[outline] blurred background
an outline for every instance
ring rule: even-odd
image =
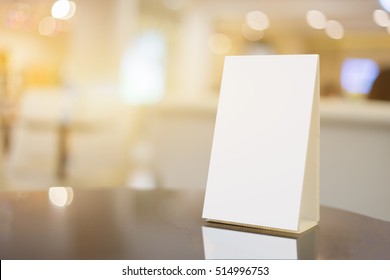
[[[40,189],[58,185],[91,188],[114,187],[129,187],[141,189],[164,188],[205,188],[224,56],[233,55],[316,53],[320,55],[321,113],[321,202],[390,221],[390,171],[390,104],[389,77],[380,78],[390,66],[390,1],[365,0],[111,0],[0,0],[0,190]]]

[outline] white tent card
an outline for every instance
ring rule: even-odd
[[[319,55],[260,55],[258,56],[229,56],[225,58],[209,171],[203,213],[203,217],[211,221],[272,229],[299,233],[317,225],[319,217]]]

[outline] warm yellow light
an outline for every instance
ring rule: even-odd
[[[309,26],[315,29],[324,29],[326,26],[327,20],[325,16],[321,11],[315,10],[309,10],[306,14],[306,20]]]
[[[174,11],[178,11],[182,9],[186,3],[185,4],[185,0],[163,0],[163,4],[169,9]]]
[[[387,12],[383,10],[378,9],[373,12],[373,19],[375,23],[379,26],[384,27],[390,26],[390,21],[389,16]]]
[[[71,1],[68,1],[70,6],[69,5],[69,10],[67,15],[60,19],[67,20],[71,18],[75,15],[76,11],[76,6],[75,2]]]
[[[241,32],[244,37],[245,38],[250,41],[258,41],[262,39],[264,35],[264,32],[261,30],[255,30],[251,28],[245,23],[241,26]]]
[[[55,206],[59,207],[63,207],[67,206],[71,204],[73,200],[73,189],[70,187],[66,187],[56,186],[58,187],[53,187],[49,188],[49,199]]]
[[[334,39],[342,39],[344,35],[344,29],[342,25],[338,21],[332,20],[328,20],[325,29],[326,34],[331,38]]]
[[[217,54],[225,54],[230,50],[232,45],[229,37],[221,33],[216,33],[212,35],[211,35],[209,39],[209,46],[212,51]]]
[[[254,29],[255,30],[264,30],[268,28],[270,24],[269,21],[268,16],[264,13],[260,11],[250,11],[246,16],[246,22],[250,28]]]
[[[52,6],[51,13],[54,18],[66,20],[66,19],[70,19],[75,13],[76,9],[76,5],[73,1],[63,0],[57,0]]]
[[[42,19],[39,24],[38,29],[39,34],[43,36],[51,36],[55,34],[58,28],[58,25],[56,21],[53,17],[46,17]]]

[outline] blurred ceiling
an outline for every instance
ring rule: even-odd
[[[293,29],[297,29],[308,28],[305,18],[306,12],[310,10],[318,10],[323,12],[328,20],[337,20],[342,24],[347,32],[377,32],[388,33],[385,29],[378,26],[374,23],[372,14],[374,10],[382,8],[377,0],[210,0],[201,0],[207,9],[207,10],[220,17],[239,17],[252,10],[259,10],[267,14],[273,27]]]
[[[184,15],[189,12],[194,10],[199,11],[214,19],[237,21],[242,21],[249,11],[258,10],[267,14],[270,20],[270,30],[276,31],[283,30],[285,31],[304,32],[315,34],[316,30],[311,29],[306,22],[306,13],[310,10],[318,10],[324,13],[327,19],[339,21],[343,26],[347,36],[351,34],[363,35],[367,33],[390,37],[389,33],[386,29],[375,24],[372,14],[374,10],[382,8],[378,0],[117,0],[113,1],[107,0],[73,0],[78,5],[77,16],[81,16],[91,11],[92,6],[94,12],[100,9],[103,16],[108,4],[111,6],[117,4],[118,8],[127,1],[138,1],[140,7],[149,7],[155,11],[157,11],[157,15],[162,15],[171,9],[178,15]],[[29,24],[25,24],[24,28],[34,29],[42,18],[49,15],[51,6],[56,0],[2,0],[0,3],[0,14],[3,19],[0,26],[5,24],[9,17],[10,11],[14,10],[13,16],[19,16],[19,21],[21,12],[30,14],[29,20]]]

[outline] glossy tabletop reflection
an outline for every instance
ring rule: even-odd
[[[173,190],[138,191],[124,188],[94,190],[59,188],[48,191],[38,191],[22,192],[18,191],[0,192],[0,259],[199,259],[252,259],[390,259],[390,223],[337,209],[321,207],[321,218],[319,226],[298,236],[278,235],[260,230],[208,223],[201,218],[204,195],[203,191]]]

